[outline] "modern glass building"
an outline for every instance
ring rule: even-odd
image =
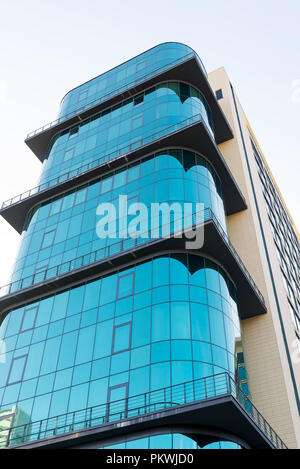
[[[2,204],[1,214],[22,236],[15,267],[9,284],[0,290],[0,448],[154,448],[158,449],[247,448],[276,448],[297,447],[300,438],[297,387],[299,371],[293,362],[288,333],[299,334],[299,240],[280,195],[274,188],[274,199],[269,200],[270,173],[252,132],[243,115],[229,81],[221,68],[208,76],[200,59],[192,49],[180,43],[161,44],[72,90],[63,98],[58,119],[28,136],[26,142],[43,164],[39,186]],[[288,265],[283,250],[278,249],[290,306],[287,320],[277,284],[280,280],[272,270],[268,245],[275,249],[264,233],[272,227],[276,243],[290,252]],[[283,213],[286,226],[280,232],[275,221],[270,225],[259,212],[264,191],[270,214]],[[101,207],[107,211],[106,236],[100,236],[104,213]],[[198,232],[205,241],[199,245],[189,242]],[[166,220],[165,207],[172,208]],[[253,178],[262,179],[262,188]],[[153,203],[160,209],[152,213]]]

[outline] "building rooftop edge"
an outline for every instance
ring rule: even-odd
[[[207,75],[207,71],[202,61],[196,51],[185,43],[178,41],[164,41],[166,42],[159,43],[152,47],[151,47],[136,55],[131,57],[128,59],[111,68],[106,70],[98,75],[95,76],[72,88],[65,93],[62,98],[60,102],[61,105],[63,101],[67,95],[76,89],[105,74],[115,69],[116,69],[126,63],[160,46],[162,46],[168,44],[176,44],[181,45],[188,48],[192,52],[195,54],[200,61],[202,66],[206,73]]]

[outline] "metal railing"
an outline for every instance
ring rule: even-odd
[[[284,443],[230,375],[228,372],[222,373],[167,387],[111,402],[63,414],[34,422],[30,422],[0,430],[0,448],[5,448],[36,441],[76,431],[87,429],[94,427],[136,418],[174,408],[179,408],[189,404],[217,398],[224,396],[233,396],[253,422],[276,449],[288,449]]]
[[[27,136],[26,140],[28,140],[36,135],[41,133],[54,127],[59,124],[68,120],[69,119],[78,115],[82,112],[86,110],[94,107],[106,101],[111,98],[120,94],[137,85],[142,83],[148,79],[153,78],[158,75],[163,71],[167,70],[174,67],[177,64],[185,61],[194,56],[203,70],[203,66],[196,55],[196,54],[191,52],[164,65],[156,68],[150,73],[149,71],[140,77],[131,81],[120,87],[114,89],[102,96],[80,107],[75,110],[68,113],[45,125],[34,131],[30,132]]]
[[[4,286],[0,287],[0,297],[6,296],[27,288],[40,284],[62,275],[87,267],[105,260],[110,260],[115,257],[119,257],[120,255],[134,250],[140,247],[145,247],[158,242],[163,237],[154,238],[146,240],[149,235],[149,229],[144,233],[140,233],[138,238],[125,238],[110,245],[55,266],[37,272],[27,277],[19,279]],[[228,237],[228,236],[215,215],[209,207],[199,212],[195,212],[185,216],[174,218],[173,222],[169,222],[159,226],[160,233],[168,233],[172,237],[178,237],[179,232],[175,232],[172,228],[179,220],[183,228],[181,235],[187,230],[196,229],[209,220],[213,221],[222,238],[230,249],[232,254],[238,263],[245,276],[263,305],[265,305],[264,299]]]
[[[137,149],[141,149],[145,146],[158,140],[165,136],[174,133],[183,128],[187,128],[197,122],[201,122],[209,133],[214,139],[212,131],[206,123],[201,113],[176,123],[145,137],[142,137],[135,142],[117,149],[77,168],[68,171],[52,179],[7,200],[2,203],[1,210],[2,210],[16,204],[37,194],[48,190],[56,185],[75,178],[80,175],[98,167],[108,162],[112,162],[128,154]],[[229,173],[229,169],[224,159],[223,162]]]

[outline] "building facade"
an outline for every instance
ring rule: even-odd
[[[28,136],[26,142],[43,164],[39,186],[2,204],[1,215],[23,236],[10,283],[1,289],[0,306],[0,447],[5,448],[171,448],[295,448],[300,446],[299,395],[299,244],[298,235],[225,71],[220,69],[208,75],[200,59],[192,49],[180,43],[161,44],[72,90],[63,98],[58,119]]]

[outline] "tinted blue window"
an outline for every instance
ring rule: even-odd
[[[24,406],[23,401],[28,400],[27,419],[36,420],[92,406],[100,406],[98,412],[107,412],[106,402],[109,396],[117,397],[126,391],[132,399],[139,394],[157,391],[158,395],[151,395],[151,403],[163,399],[171,399],[170,390],[158,391],[163,388],[202,378],[226,371],[235,376],[235,362],[236,338],[240,336],[234,290],[233,286],[221,267],[199,256],[183,254],[170,254],[151,259],[69,290],[12,311],[0,329],[1,337],[10,339],[8,343],[12,351],[7,353],[7,363],[0,362],[0,389],[2,397],[1,410],[10,405]],[[199,382],[195,389],[198,400],[206,396],[203,382]],[[208,292],[214,293],[221,301],[213,307]],[[136,403],[132,400],[127,409],[124,402],[122,412],[131,412]],[[11,386],[4,391],[7,378]],[[108,411],[115,418],[116,413]],[[124,387],[117,391],[119,385]]]
[[[131,327],[131,323],[127,324],[126,324],[115,327],[114,334],[114,339],[113,352],[118,352],[122,350],[128,349],[130,346]]]
[[[32,307],[34,308],[25,309],[22,323],[21,330],[24,331],[28,329],[30,329],[34,326],[38,308],[36,307]]]
[[[209,444],[203,448],[199,447],[195,441],[188,436],[176,433],[171,434],[164,434],[148,436],[141,438],[128,440],[125,442],[116,443],[110,446],[103,446],[99,449],[170,449],[185,450],[198,449],[242,449],[238,444],[228,441],[221,441]]]
[[[23,375],[24,369],[26,362],[26,356],[21,356],[23,357],[18,357],[13,360],[9,376],[8,384],[11,384],[17,382],[21,380]]]

